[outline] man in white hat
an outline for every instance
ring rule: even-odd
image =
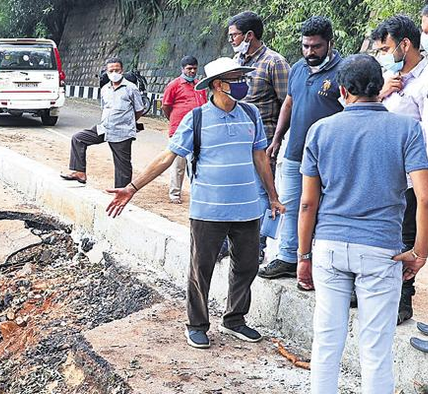
[[[190,221],[191,243],[191,254],[187,293],[187,310],[189,322],[185,334],[189,345],[198,348],[207,348],[211,345],[206,333],[209,328],[208,297],[213,270],[223,241],[227,235],[231,245],[231,252],[228,299],[220,331],[246,341],[257,342],[262,338],[259,333],[246,325],[244,317],[249,311],[251,295],[250,287],[258,271],[259,237],[259,221],[262,214],[255,179],[255,169],[259,175],[268,193],[273,214],[284,212],[284,208],[279,202],[266,152],[267,143],[260,114],[255,105],[238,103],[249,90],[244,76],[254,68],[241,66],[231,58],[219,58],[205,66],[206,77],[195,86],[196,91],[208,88],[212,91],[212,99],[201,107],[200,130],[200,150],[191,186]],[[185,157],[195,152],[195,109],[184,117],[168,146],[136,179],[124,188],[106,190],[116,196],[107,209],[108,214],[116,217],[136,192],[154,179],[169,167],[177,156]]]

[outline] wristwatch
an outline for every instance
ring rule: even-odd
[[[297,252],[297,256],[299,261],[302,260],[310,260],[312,257],[312,252],[310,252],[303,254],[298,251]]]

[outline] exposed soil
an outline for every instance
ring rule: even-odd
[[[103,248],[88,239],[74,241],[69,228],[40,213],[37,208],[21,204],[13,191],[9,195],[9,202],[0,185],[0,250],[6,257],[0,269],[0,394],[126,394],[130,393],[159,394],[229,394],[268,393],[305,394],[309,389],[309,371],[296,368],[278,353],[276,346],[269,337],[256,344],[249,344],[221,334],[217,329],[221,312],[217,304],[211,300],[210,305],[212,327],[209,333],[212,344],[211,349],[201,351],[188,346],[184,338],[185,316],[184,291],[176,287],[158,272],[151,271],[143,262],[128,261],[133,257],[98,252]],[[356,394],[356,380],[345,372],[340,394]],[[3,241],[13,226],[18,236],[7,245]],[[291,343],[281,340],[288,350],[298,353]]]
[[[40,240],[37,244],[32,242],[10,254],[0,266],[0,393],[16,394],[71,393],[130,393],[131,388],[112,368],[108,363],[96,354],[82,335],[83,332],[111,321],[122,318],[160,300],[156,292],[115,264],[111,259],[105,258],[97,264],[92,263],[78,248],[70,235],[70,229],[59,224],[50,218],[29,213],[0,211],[0,224],[2,219],[24,221],[29,231]]]

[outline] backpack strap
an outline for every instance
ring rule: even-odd
[[[244,102],[238,102],[238,103],[249,117],[256,127],[257,127],[257,120],[255,112],[252,107],[248,104]]]
[[[193,122],[193,153],[191,161],[191,166],[192,172],[191,177],[191,181],[197,177],[197,173],[196,169],[197,165],[197,162],[199,158],[201,143],[201,139],[202,117],[202,107],[197,107],[192,110]]]

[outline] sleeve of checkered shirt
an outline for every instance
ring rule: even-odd
[[[270,69],[270,75],[273,86],[277,96],[282,102],[285,100],[287,94],[289,71],[290,73],[290,68],[287,62],[283,59],[276,59],[271,62]]]

